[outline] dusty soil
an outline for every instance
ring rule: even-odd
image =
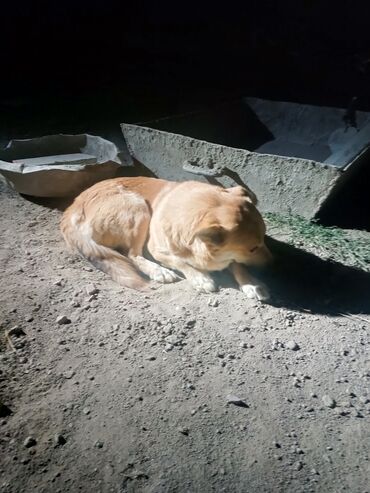
[[[1,302],[0,401],[8,407],[0,409],[0,488],[3,493],[28,492],[224,492],[370,492],[370,473],[370,363],[369,352],[370,274],[328,261],[280,240],[276,230],[270,244],[276,258],[275,265],[262,275],[274,295],[270,304],[261,304],[247,299],[225,278],[220,278],[223,287],[215,296],[195,293],[185,281],[157,288],[146,295],[123,289],[80,259],[72,257],[65,248],[57,227],[61,212],[31,202],[0,185],[1,228],[0,235]],[[18,326],[6,339],[5,331]]]

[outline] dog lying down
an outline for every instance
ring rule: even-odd
[[[144,289],[148,282],[142,274],[157,282],[170,283],[180,280],[178,273],[182,273],[199,292],[214,292],[217,288],[209,272],[229,268],[242,291],[250,298],[266,300],[269,294],[263,285],[250,276],[245,265],[261,265],[270,260],[271,255],[264,243],[265,225],[261,216],[255,206],[257,201],[256,197],[249,189],[238,186],[226,189],[205,183],[192,181],[176,182],[144,177],[110,179],[98,183],[81,193],[64,213],[61,223],[61,231],[68,246],[79,253],[121,285],[136,289]],[[143,253],[144,247],[159,264],[144,258]]]

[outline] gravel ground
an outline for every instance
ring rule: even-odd
[[[0,392],[0,489],[2,493],[29,492],[222,492],[339,492],[364,493],[370,491],[370,361],[369,354],[370,274],[329,261],[287,244],[275,230],[270,244],[276,258],[275,265],[261,274],[273,294],[271,304],[261,304],[248,299],[225,277],[219,277],[223,288],[215,295],[196,294],[185,281],[155,288],[147,295],[123,289],[82,260],[68,254],[58,229],[61,212],[26,200],[0,184],[1,229],[0,234],[1,303]]]

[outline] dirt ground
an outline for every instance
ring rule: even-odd
[[[290,245],[275,230],[269,243],[275,255],[275,265],[261,274],[273,294],[271,304],[262,304],[245,298],[226,277],[219,278],[223,288],[214,295],[198,294],[184,281],[142,294],[121,288],[82,260],[68,254],[58,229],[61,212],[26,200],[0,183],[1,228],[0,233],[1,304],[0,389],[0,487],[1,493],[38,492],[245,492],[338,492],[365,493],[370,491],[370,355],[370,274],[326,260]]]

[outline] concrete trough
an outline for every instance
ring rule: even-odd
[[[297,214],[309,219],[315,217],[328,199],[345,185],[352,173],[369,162],[370,154],[370,113],[356,112],[353,108],[345,109],[314,106],[249,98],[239,100],[195,113],[170,117],[135,125],[122,123],[121,127],[130,155],[158,177],[173,180],[184,180],[195,179],[221,183],[226,186],[245,183],[258,195],[260,209],[264,212],[284,212]]]

